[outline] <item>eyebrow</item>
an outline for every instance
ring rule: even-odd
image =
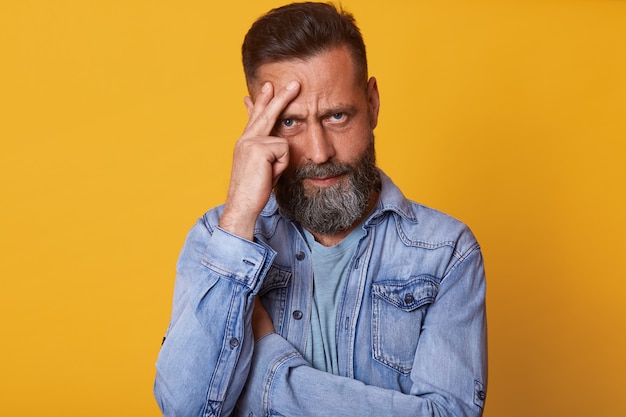
[[[321,111],[322,112],[317,113],[317,118],[322,119],[326,118],[338,113],[344,113],[350,115],[356,113],[356,106],[348,104],[343,104],[331,107],[330,107]],[[279,117],[280,120],[292,119],[293,120],[306,120],[306,115],[286,111],[281,113]]]

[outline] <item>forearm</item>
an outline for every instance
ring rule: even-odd
[[[157,372],[155,384],[155,396],[165,416],[229,415],[245,383],[249,368],[254,343],[250,324],[254,296],[271,261],[271,251],[265,246],[237,238],[219,229],[212,236],[200,224],[191,231],[179,260],[172,319],[157,362]]]
[[[276,415],[293,416],[366,416],[377,417],[381,416],[444,417],[456,416],[440,405],[443,401],[432,401],[437,394],[421,396],[406,394],[393,390],[367,385],[360,381],[323,372],[312,368],[288,342],[276,334],[270,334],[261,340],[256,347],[246,389],[239,402],[239,415],[247,415],[251,412],[255,415],[268,415],[272,413]]]

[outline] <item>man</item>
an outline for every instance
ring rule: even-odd
[[[327,4],[303,3],[277,8],[255,22],[246,36],[242,50],[249,95],[245,100],[250,120],[235,146],[229,190],[225,204],[206,213],[189,233],[178,263],[172,318],[157,363],[155,395],[165,416],[481,416],[486,392],[486,331],[484,270],[479,246],[467,226],[441,213],[409,201],[375,165],[373,130],[378,120],[379,96],[376,80],[368,77],[364,43],[352,16]]]

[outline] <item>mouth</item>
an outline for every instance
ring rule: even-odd
[[[343,178],[345,174],[337,174],[339,175],[334,175],[314,177],[308,177],[304,179],[304,182],[319,188],[324,188],[332,186],[336,184]]]

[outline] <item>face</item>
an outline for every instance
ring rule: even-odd
[[[287,139],[289,143],[289,167],[281,176],[275,190],[278,202],[285,213],[301,223],[303,227],[321,234],[334,234],[348,229],[362,217],[370,202],[371,193],[379,185],[379,178],[375,163],[373,140],[373,130],[377,123],[379,104],[379,97],[375,78],[370,79],[366,86],[356,80],[350,53],[345,48],[337,48],[308,59],[278,62],[263,65],[259,68],[253,90],[267,81],[272,82],[277,89],[294,80],[299,81],[301,87],[299,95],[285,108],[276,124],[273,134]]]

